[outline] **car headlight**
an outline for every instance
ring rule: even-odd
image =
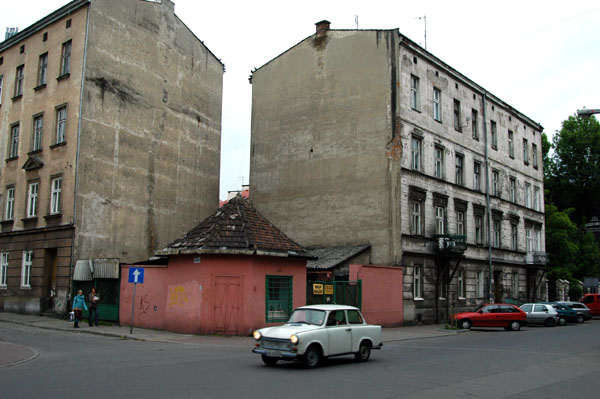
[[[261,333],[257,330],[258,331],[254,331],[253,334],[254,339],[258,341],[259,340],[260,340],[262,336],[261,337]]]
[[[291,335],[290,339],[291,343],[295,345],[299,342],[299,338],[298,336],[294,334],[295,335]]]

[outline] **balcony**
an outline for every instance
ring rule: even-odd
[[[548,257],[546,252],[532,251],[530,251],[526,253],[525,259],[525,263],[531,265],[544,265],[548,262]]]
[[[454,235],[444,234],[442,235],[434,235],[434,239],[437,241],[436,250],[437,254],[463,254],[467,248],[466,239],[466,235]]]

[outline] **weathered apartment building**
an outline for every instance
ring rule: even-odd
[[[0,309],[21,312],[64,312],[68,304],[70,284],[75,271],[93,278],[118,278],[119,263],[144,260],[210,214],[218,203],[223,65],[174,13],[172,1],[116,0],[74,0],[0,44],[0,154],[5,154],[0,169]]]
[[[332,30],[328,21],[317,23],[317,32],[251,73],[253,94],[250,182],[254,206],[287,234],[303,246],[370,245],[369,263],[403,267],[404,324],[446,320],[449,312],[472,308],[488,300],[521,302],[545,297],[543,178],[541,158],[541,126],[395,30]]]

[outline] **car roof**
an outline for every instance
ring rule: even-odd
[[[327,311],[338,310],[359,310],[356,307],[347,305],[325,304],[320,304],[318,305],[308,305],[297,308],[298,309],[311,309]]]

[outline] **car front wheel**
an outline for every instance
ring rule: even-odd
[[[276,365],[279,359],[275,357],[265,356],[267,355],[262,355],[262,361],[268,366],[272,366]]]
[[[509,329],[512,331],[519,331],[521,327],[521,324],[517,321],[511,321],[509,325]]]
[[[318,347],[313,345],[309,347],[302,357],[302,361],[303,365],[307,368],[313,368],[317,366],[319,362],[321,354],[320,350]]]
[[[463,319],[458,322],[458,326],[462,329],[470,329],[472,325],[471,321],[468,319]]]
[[[371,344],[365,341],[360,344],[359,352],[355,353],[355,359],[360,362],[365,362],[369,359],[371,351]]]

